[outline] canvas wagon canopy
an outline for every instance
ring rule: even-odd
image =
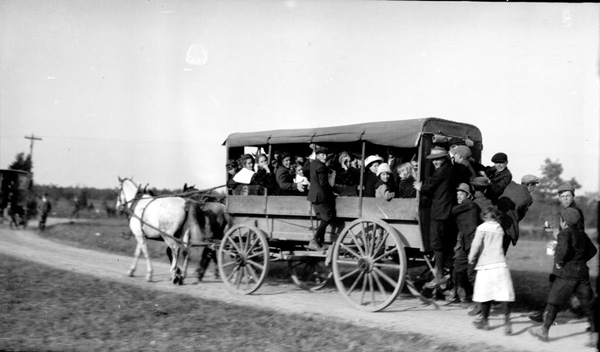
[[[480,130],[475,126],[468,124],[430,117],[426,118],[403,120],[374,122],[340,126],[300,129],[290,129],[230,134],[223,144],[229,147],[256,146],[271,144],[314,143],[338,143],[364,141],[374,144],[402,148],[411,148],[417,145],[421,134],[426,133],[461,138],[468,138],[474,141],[483,142]]]

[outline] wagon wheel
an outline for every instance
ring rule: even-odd
[[[244,225],[236,225],[225,234],[221,242],[218,253],[218,266],[220,275],[224,283],[230,288],[237,290],[244,294],[250,294],[258,290],[264,281],[267,275],[269,267],[269,251],[267,239],[263,232],[257,228]]]
[[[404,246],[398,233],[387,224],[380,220],[358,219],[349,224],[335,242],[332,263],[335,282],[339,292],[356,307],[361,310],[374,312],[382,310],[389,306],[399,295],[404,283],[407,267]]]
[[[331,268],[325,265],[324,258],[308,257],[309,258],[293,259],[288,260],[288,265],[293,282],[301,288],[311,291],[316,291],[326,286],[328,281],[333,275]]]

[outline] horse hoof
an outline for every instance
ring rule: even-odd
[[[172,277],[172,283],[175,285],[179,284],[180,279],[178,277],[174,277],[173,279]]]

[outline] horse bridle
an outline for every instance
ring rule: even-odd
[[[122,181],[120,187],[118,197],[118,201],[120,205],[121,209],[122,208],[127,212],[133,212],[133,210],[138,202],[142,197],[143,195],[139,186],[138,184],[137,189],[135,196],[130,200],[126,200],[124,195],[124,191],[123,187],[124,181]]]

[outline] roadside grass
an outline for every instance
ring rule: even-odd
[[[553,263],[553,257],[545,255],[547,238],[541,236],[532,241],[526,237],[520,240],[517,245],[510,247],[507,256],[515,289],[516,299],[512,306],[513,312],[528,312],[545,308],[549,285],[548,279]],[[59,224],[49,227],[43,236],[52,239],[67,243],[74,246],[132,256],[136,243],[133,237],[127,239],[120,234],[129,230],[125,219],[119,219],[99,219],[83,222]],[[162,242],[148,241],[150,255],[153,260],[168,261],[165,251],[166,245]],[[274,263],[267,279],[272,280],[290,281],[286,265],[281,263]],[[598,275],[598,255],[588,263],[592,279],[592,284],[595,288],[595,282]],[[193,266],[200,258],[196,251],[192,255],[190,267],[193,271]],[[597,235],[595,230],[586,231],[595,242]]]
[[[361,327],[342,322],[334,322],[319,318],[284,314],[273,311],[236,306],[217,301],[195,299],[182,294],[158,292],[124,284],[107,281],[5,256],[0,256],[0,307],[3,317],[0,321],[0,350],[87,351],[176,351],[183,350],[206,351],[380,351],[417,351],[421,350],[452,351],[501,351],[500,347],[490,347],[478,344],[466,347],[432,341],[425,336],[418,334],[392,333],[380,329]]]

